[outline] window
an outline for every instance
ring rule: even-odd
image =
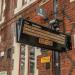
[[[22,5],[27,4],[27,0],[22,0]]]
[[[17,0],[14,0],[14,8],[17,8]]]
[[[14,15],[15,14],[22,10],[36,1],[38,0],[17,0],[17,6],[14,11]]]
[[[0,25],[3,21],[4,23],[4,16],[5,4],[5,0],[0,0]]]
[[[11,59],[12,54],[11,53],[11,49],[10,47],[7,51],[7,58],[10,59]]]
[[[30,73],[33,75],[34,75],[35,63],[35,47],[30,47]]]
[[[4,50],[3,52],[2,50],[0,53],[0,62],[2,60],[5,54]]]
[[[48,63],[46,63],[46,70],[50,69],[50,62]]]
[[[1,0],[0,3],[0,20],[1,22],[2,14],[2,10],[3,4],[3,0]]]
[[[0,57],[3,57],[4,55],[4,51],[1,51],[0,53]]]
[[[20,50],[21,48],[20,53],[20,75],[24,75],[25,67],[25,45],[21,45]]]
[[[0,51],[0,61],[2,61],[5,55],[5,52],[4,51]]]

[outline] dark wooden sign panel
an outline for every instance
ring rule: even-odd
[[[51,30],[50,29],[37,24],[26,20],[25,19],[21,19],[21,20],[17,22],[16,28],[17,32],[17,41],[21,43],[24,43],[30,45],[39,47],[44,48],[50,49],[51,50],[62,51],[66,50],[66,42],[65,44],[66,40],[66,35],[62,33],[57,33]]]

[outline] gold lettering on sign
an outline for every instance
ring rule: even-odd
[[[41,38],[39,38],[39,43],[42,44],[53,46],[53,42],[52,41]]]

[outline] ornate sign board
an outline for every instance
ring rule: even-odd
[[[69,48],[66,47],[66,45],[67,35],[63,34],[64,33],[55,32],[46,27],[44,27],[40,25],[27,20],[20,18],[22,19],[19,19],[16,26],[17,38],[17,42],[22,43],[24,43],[30,45],[39,47],[48,49],[58,51],[66,51],[66,49],[72,48],[71,47],[69,44]],[[70,41],[69,39],[68,44]]]

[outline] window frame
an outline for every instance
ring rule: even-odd
[[[35,47],[30,46],[29,58],[30,62],[29,60],[30,66],[29,64],[30,72],[30,73],[34,75],[35,71],[34,73],[35,69]]]
[[[14,14],[16,14],[23,10],[25,8],[29,6],[33,3],[37,1],[38,0],[31,0],[33,1],[27,0],[27,4],[21,5],[23,4],[22,1],[24,0],[17,0],[17,8],[14,9]],[[20,4],[19,5],[19,3],[20,3]]]
[[[25,68],[25,46],[27,45],[21,44],[20,47],[20,55],[19,62],[20,60],[19,67],[19,73],[20,75],[24,75]],[[22,56],[24,53],[24,58],[22,60]],[[23,48],[24,50],[24,51],[22,50]],[[22,64],[23,64],[23,65],[22,66]]]
[[[26,4],[27,2],[27,0],[25,1],[26,0],[22,0],[22,6]]]
[[[2,37],[0,33],[0,44],[2,41]]]
[[[0,24],[4,22],[5,17],[4,16],[4,12],[6,5],[5,0],[0,0],[1,5],[0,8],[0,12],[1,10],[0,15]]]

